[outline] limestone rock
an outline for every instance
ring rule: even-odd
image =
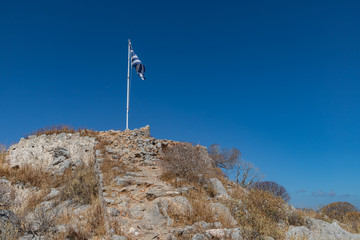
[[[206,240],[209,238],[205,236],[206,235],[200,234],[196,234],[190,239],[193,240]]]
[[[288,240],[292,239],[292,237],[306,237],[310,240],[340,240],[344,239],[349,240],[360,240],[360,234],[352,234],[343,229],[335,222],[331,224],[318,219],[308,218],[306,220],[306,226],[292,227],[290,229],[286,234]]]
[[[44,169],[50,169],[59,170],[60,173],[68,167],[80,160],[87,164],[90,162],[93,157],[93,153],[96,142],[95,138],[85,136],[79,136],[78,134],[62,133],[60,134],[34,136],[30,136],[26,139],[22,138],[18,144],[12,145],[9,149],[9,153],[6,159],[9,163],[11,167],[21,166],[30,164],[34,167],[40,167]]]
[[[126,237],[117,235],[113,235],[111,238],[111,240],[127,240],[127,238]]]
[[[220,181],[216,178],[210,178],[209,181],[211,185],[215,191],[216,193],[216,197],[219,198],[223,198],[228,199],[231,197],[228,194],[226,190]]]
[[[220,218],[225,220],[226,221],[230,223],[234,226],[237,224],[236,220],[233,218],[228,208],[222,204],[220,203],[210,203],[210,208],[213,212],[214,213],[216,218],[220,219]]]
[[[214,239],[218,239],[223,240],[227,239],[232,240],[240,240],[244,239],[241,236],[241,232],[239,228],[234,228],[232,229],[210,229],[206,231],[206,234],[209,238]]]

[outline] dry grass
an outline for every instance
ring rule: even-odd
[[[41,190],[37,192],[32,193],[26,200],[22,207],[24,210],[25,211],[30,212],[34,210],[38,204],[39,204],[44,201],[44,199],[49,193],[50,192],[49,189],[44,189],[46,190]]]
[[[60,194],[60,201],[70,200],[74,203],[85,204],[90,204],[92,200],[98,196],[98,190],[99,184],[94,171],[94,167],[90,165],[90,166],[74,170],[66,175],[64,179],[63,187]]]
[[[227,204],[230,210],[240,225],[244,227],[245,235],[245,239],[258,239],[262,236],[269,236],[275,239],[284,239],[285,229],[281,228],[278,223],[281,222],[286,222],[285,202],[280,197],[276,197],[267,191],[263,191],[255,189],[251,189],[247,194],[242,194],[239,190],[240,199],[229,200]]]
[[[79,221],[78,229],[79,229],[76,233],[78,234],[78,239],[82,239],[84,238],[79,238],[80,236],[85,237],[84,239],[88,239],[92,236],[101,236],[106,234],[105,222],[103,209],[102,209],[100,201],[98,199],[94,199],[91,205],[88,209],[83,215],[85,220],[80,222]],[[70,232],[69,234],[74,234]]]
[[[57,134],[64,133],[76,133],[78,130],[71,126],[67,125],[51,125],[53,126],[48,126],[34,131],[29,135],[34,135],[39,136],[44,134],[47,135]]]
[[[44,135],[48,135],[64,133],[80,133],[81,136],[97,137],[97,132],[93,130],[85,128],[76,128],[69,125],[52,125],[33,131],[31,134],[25,135],[26,138],[31,135],[35,135],[37,136]]]
[[[1,164],[5,161],[6,153],[6,149],[5,145],[0,144],[0,164]]]
[[[290,240],[309,240],[309,238],[305,235],[301,235],[303,236],[295,236],[297,237],[293,236],[290,236]]]
[[[13,240],[14,240],[18,239],[20,234],[19,235],[19,230],[15,225],[10,222],[6,222],[8,223],[2,223],[0,231],[0,239]]]
[[[300,210],[295,210],[290,213],[288,217],[288,221],[289,225],[296,226],[304,226],[305,224],[305,217],[302,211]]]
[[[11,168],[8,164],[4,163],[0,165],[0,176],[3,176],[8,180],[14,184],[18,182],[27,183],[33,186],[41,188],[45,188],[52,182],[52,178],[51,174],[47,172],[40,168],[35,168],[29,165],[25,165],[20,168]]]
[[[184,195],[187,199],[192,207],[192,211],[184,211],[184,209],[179,209],[175,208],[170,205],[167,212],[170,218],[174,220],[174,226],[186,226],[191,225],[197,222],[204,221],[209,223],[220,222],[225,228],[229,228],[233,227],[232,223],[229,221],[229,217],[221,213],[217,215],[215,214],[214,209],[211,208],[210,203],[207,199],[208,195],[206,191],[202,188],[199,185],[196,189],[190,190],[188,194]]]
[[[90,206],[83,213],[75,214],[72,208],[68,208],[63,211],[59,216],[57,220],[57,224],[70,225],[75,222],[76,224],[75,228],[70,227],[67,232],[57,237],[64,237],[59,239],[95,239],[94,236],[102,236],[106,234],[104,215],[103,209],[102,209],[100,201],[96,198],[97,199],[92,199]],[[115,228],[115,233],[120,233],[119,227]]]
[[[108,158],[105,158],[103,162],[102,162],[100,166],[103,174],[103,181],[105,185],[110,185],[112,180],[117,176],[121,176],[121,175],[125,174],[127,167],[117,160],[112,160]]]
[[[49,192],[50,188],[57,188],[61,186],[65,186],[61,193],[61,200],[66,200],[70,199],[76,203],[85,204],[89,204],[92,197],[96,197],[98,192],[98,182],[95,175],[93,164],[90,163],[88,166],[74,170],[68,170],[62,175],[52,174],[40,168],[34,168],[29,165],[22,166],[21,168],[12,168],[5,164],[0,164],[0,176],[3,176],[14,184],[20,182],[28,184],[32,186],[45,190],[41,192]],[[33,199],[35,203],[41,200],[39,199],[35,201],[35,194]]]
[[[342,223],[343,223],[342,227],[343,227],[348,231],[352,233],[359,234],[360,232],[360,212],[350,212],[346,214],[346,215],[341,222]]]

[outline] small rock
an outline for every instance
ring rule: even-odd
[[[111,238],[111,240],[127,240],[127,238],[126,237],[117,235],[113,235]]]
[[[122,178],[118,177],[117,177],[113,180],[113,184],[114,182],[117,186],[121,187],[125,187],[131,184],[130,183],[130,182]]]
[[[60,194],[60,191],[54,188],[51,188],[51,191],[45,198],[46,201],[50,200],[56,197]]]
[[[119,215],[120,213],[120,212],[117,208],[111,207],[109,208],[108,209],[108,214],[109,212],[110,216],[115,217]]]
[[[192,238],[191,240],[207,240],[208,239],[205,235],[201,234],[195,234]]]

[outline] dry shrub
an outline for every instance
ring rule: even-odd
[[[228,149],[224,148],[221,148],[219,144],[213,144],[209,147],[208,152],[211,159],[212,157],[214,166],[226,169],[231,169],[236,165],[239,160],[241,156],[241,154],[239,150],[235,148]]]
[[[334,219],[340,222],[342,227],[348,231],[354,233],[360,233],[360,213],[358,209],[353,205],[351,203],[345,202],[336,202],[328,204],[320,209],[320,213],[329,217],[329,222],[333,221]]]
[[[344,228],[350,232],[353,233],[359,234],[360,232],[360,212],[350,212],[348,213],[347,213],[343,221],[341,222],[344,224]]]
[[[288,222],[290,225],[297,226],[304,226],[305,224],[305,218],[301,211],[299,210],[294,210],[296,211],[292,211],[289,215],[288,218]]]
[[[100,201],[96,198],[97,199],[92,199],[90,206],[84,212],[79,214],[75,214],[72,208],[67,208],[62,211],[57,220],[57,224],[72,226],[71,223],[76,223],[76,225],[68,229],[63,239],[95,239],[94,236],[103,236],[106,232],[104,214]],[[120,234],[119,227],[115,229],[115,233]]]
[[[189,195],[186,196],[189,202],[193,209],[193,211],[190,215],[185,217],[189,218],[187,223],[190,225],[196,222],[202,221],[209,222],[215,222],[214,215],[214,214],[211,210],[208,201],[206,200],[207,196],[207,193],[203,190],[201,188],[199,189],[190,190]]]
[[[87,234],[86,234],[83,232],[78,232],[76,231],[72,228],[71,227],[68,231],[68,233],[66,235],[66,239],[79,240],[87,240],[88,238],[87,239]]]
[[[168,208],[167,212],[170,218],[174,220],[174,226],[186,226],[191,225],[197,222],[204,221],[210,223],[217,222],[221,222],[222,226],[229,228],[233,227],[228,215],[224,215],[220,212],[217,216],[215,213],[215,209],[212,209],[209,201],[207,200],[208,196],[206,191],[200,187],[194,189],[189,191],[189,193],[185,196],[189,202],[193,210],[184,212],[183,209],[180,209],[172,207]]]
[[[70,200],[74,203],[85,204],[90,204],[92,199],[96,198],[98,195],[98,181],[95,175],[94,169],[91,165],[83,168],[79,168],[67,174],[64,180],[64,186],[61,191],[60,196],[61,201]]]
[[[80,133],[81,136],[97,137],[97,132],[90,129],[82,128],[75,128],[69,125],[63,125],[59,124],[61,125],[53,125],[49,126],[33,131],[31,134],[25,135],[26,138],[31,135],[37,135],[35,136],[45,135],[43,134],[48,135],[64,133]]]
[[[202,190],[190,190],[188,195],[186,195],[186,197],[192,207],[192,211],[190,212],[185,213],[173,208],[169,207],[168,211],[167,209],[167,214],[168,214],[170,218],[174,220],[174,225],[177,226],[182,226],[191,225],[196,222],[201,221],[211,222],[213,220],[213,216],[208,206],[208,204],[205,198],[206,198],[206,192]]]
[[[234,200],[230,203],[228,203],[230,210],[234,215],[240,225],[244,227],[245,235],[245,239],[259,239],[263,236],[270,236],[276,239],[284,239],[284,229],[281,228],[278,223],[286,220],[286,212],[284,207],[285,203],[281,197],[276,197],[267,191],[263,191],[256,189],[251,189],[247,194],[243,194],[241,200]]]
[[[267,191],[271,193],[275,196],[277,197],[281,197],[284,201],[288,202],[290,199],[290,197],[285,188],[279,184],[275,182],[267,181],[261,181],[263,182],[258,182],[253,185],[253,189],[254,188],[264,191]]]
[[[5,161],[6,153],[6,149],[5,145],[0,144],[0,164],[1,164]]]
[[[333,202],[335,203],[331,203],[321,208],[320,211],[321,212],[326,215],[330,218],[335,219],[339,221],[343,221],[346,216],[347,213],[354,212],[358,212],[358,210],[355,206],[350,203],[346,202]]]
[[[85,221],[80,222],[78,228],[79,229],[77,232],[80,236],[84,236],[88,237],[86,239],[90,238],[92,236],[100,236],[106,234],[106,231],[104,215],[103,209],[99,200],[96,198],[97,199],[93,199],[91,206],[89,207],[87,211],[83,214]]]
[[[74,133],[77,131],[74,127],[67,125],[51,125],[53,126],[48,126],[37,130],[33,132],[29,135],[34,135],[39,136],[44,134],[47,135],[57,134],[64,133]]]
[[[163,153],[162,160],[160,163],[164,171],[164,179],[172,179],[181,178],[190,183],[195,183],[199,182],[204,175],[208,174],[211,170],[208,160],[201,150],[198,146],[193,146],[189,143],[179,143],[174,145],[163,148]]]

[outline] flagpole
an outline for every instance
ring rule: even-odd
[[[130,54],[131,48],[130,50],[131,43],[129,38],[128,41],[128,63],[127,80],[127,100],[126,117],[126,129],[130,129],[128,127],[128,121],[129,105],[129,97],[130,91],[129,87],[130,77]]]

